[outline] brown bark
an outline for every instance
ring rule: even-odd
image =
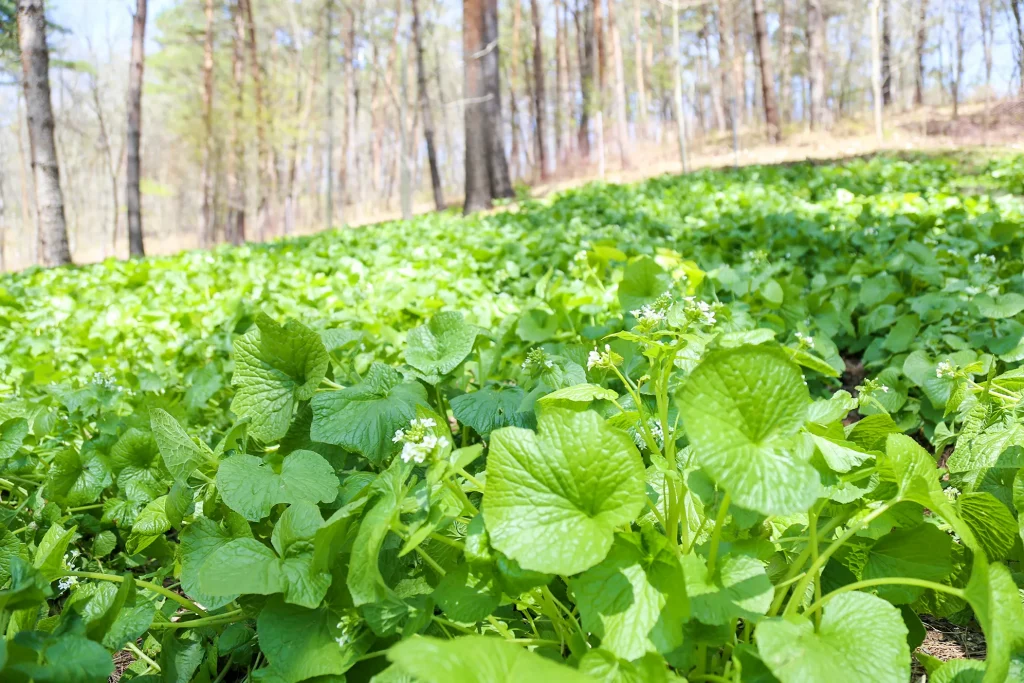
[[[543,37],[540,12],[538,0],[531,0],[531,13],[534,43],[533,50],[534,88],[533,95],[536,138],[536,158],[541,180],[546,180],[548,176],[547,154],[545,142],[545,114],[546,110],[545,99],[544,65],[543,50]]]
[[[580,89],[582,103],[577,136],[577,145],[580,155],[584,158],[589,158],[591,150],[589,136],[589,117],[594,104],[594,95],[595,85],[594,80],[596,55],[594,54],[593,23],[593,15],[590,3],[586,2],[584,9],[575,11],[574,16],[577,30]]]
[[[486,109],[488,92],[484,79],[484,71],[481,51],[486,47],[484,27],[485,0],[463,0],[464,95],[465,99],[464,113],[465,125],[465,197],[464,210],[466,214],[492,207],[488,158],[487,113]]]
[[[569,124],[572,114],[571,94],[569,90],[569,66],[566,39],[567,28],[566,23],[566,9],[564,0],[556,0],[556,80],[555,117],[557,144],[557,157],[560,163],[564,163],[568,155],[571,144]]]
[[[34,182],[29,172],[31,162],[23,141],[24,118],[22,112],[21,97],[18,97],[17,106],[17,132],[19,160],[20,191],[22,215],[22,224],[27,227],[32,226],[32,238],[30,242],[30,258],[32,263],[36,263],[38,259],[39,235],[39,224],[33,217],[35,206],[32,199],[35,195]]]
[[[915,83],[914,104],[918,106],[923,105],[924,98],[925,76],[924,53],[927,41],[927,16],[928,0],[919,0],[918,24],[915,39]],[[1011,6],[1016,8],[1017,0],[1011,0]],[[1024,34],[1022,34],[1022,47],[1024,47]],[[1018,28],[1020,23],[1018,18]]]
[[[140,146],[141,140],[141,102],[144,67],[144,41],[146,21],[147,0],[137,0],[136,11],[133,22],[133,26],[127,109],[128,113],[126,159],[126,191],[127,219],[130,256],[134,258],[145,256],[141,212],[141,194],[140,190],[141,162]]]
[[[608,0],[608,23],[611,45],[614,77],[613,100],[617,143],[619,148],[621,165],[624,169],[632,165],[629,152],[628,129],[624,67],[621,41],[615,13],[615,0]]]
[[[245,28],[242,9],[239,4],[245,0],[236,0],[232,7],[234,29],[232,49],[232,72],[235,92],[227,145],[229,151],[227,169],[229,211],[225,238],[232,244],[242,244],[245,240],[245,197],[244,144],[241,133],[241,127],[244,114],[244,59],[243,48],[245,41]]]
[[[507,77],[509,93],[510,117],[512,132],[510,155],[511,167],[518,176],[522,176],[523,172],[521,157],[524,151],[520,149],[520,142],[522,135],[516,87],[518,79],[517,67],[520,54],[521,0],[512,0],[512,22],[511,51],[507,63]]]
[[[273,123],[267,113],[264,91],[264,70],[259,58],[255,24],[251,0],[243,0],[244,6],[249,66],[254,88],[255,116],[258,150],[258,167],[256,240],[262,240],[277,232],[274,202],[278,180],[268,140],[268,129]]]
[[[54,139],[54,121],[50,96],[49,71],[49,58],[46,40],[46,23],[43,0],[18,0],[18,30],[35,191],[39,256],[44,266],[57,266],[71,263],[56,147]]]
[[[435,133],[432,108],[429,101],[428,83],[424,57],[424,50],[419,9],[419,0],[412,0],[412,26],[416,55],[417,83],[418,95],[431,179],[431,186],[436,209],[441,212],[445,208],[440,171],[435,144]]]
[[[1014,51],[1017,62],[1017,67],[1019,79],[1019,94],[1024,95],[1024,14],[1021,0],[1007,0],[1016,25]],[[921,13],[921,23],[919,29],[919,42],[923,45],[924,40],[922,36],[925,30],[927,0],[921,0],[922,4]],[[923,47],[918,53],[923,52]],[[921,70],[923,75],[923,66]]]
[[[822,0],[807,0],[807,30],[810,92],[810,124],[813,131],[827,127],[827,117],[825,97],[825,21],[823,13]]]
[[[882,18],[881,55],[881,81],[882,101],[884,106],[892,105],[891,62],[891,28],[890,24],[891,0],[883,0],[881,7]]]
[[[216,231],[214,217],[213,197],[214,191],[212,111],[214,88],[213,74],[214,58],[214,0],[205,0],[205,10],[206,26],[204,43],[202,106],[202,115],[204,131],[201,172],[202,203],[199,230],[199,243],[205,247],[214,244]]]
[[[487,146],[488,152],[487,157],[492,198],[510,198],[515,196],[502,140],[502,116],[499,67],[499,57],[500,51],[497,0],[484,0],[483,25],[484,53],[481,58],[486,94],[490,97],[485,101]]]
[[[773,143],[777,143],[781,136],[781,130],[774,88],[774,75],[771,54],[770,40],[768,34],[764,6],[764,0],[753,0],[753,19],[756,43],[760,67],[763,105],[764,109],[768,140]]]
[[[356,154],[358,107],[358,98],[355,65],[355,56],[357,33],[356,11],[349,5],[346,14],[347,38],[345,45],[345,61],[344,72],[346,95],[346,118],[342,145],[346,161],[341,171],[343,200],[347,204],[355,203],[360,185],[359,175],[356,170]]]
[[[781,123],[787,123],[792,119],[793,103],[792,80],[792,18],[790,14],[790,6],[791,0],[780,0],[779,28],[780,38],[780,49],[779,53],[780,69],[780,97]]]

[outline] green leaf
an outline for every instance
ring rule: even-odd
[[[515,683],[548,681],[562,683],[594,683],[593,679],[575,670],[557,663],[500,638],[481,636],[467,636],[446,640],[416,636],[399,642],[388,650],[388,659],[422,683]]]
[[[670,675],[663,658],[653,654],[646,655],[635,663],[618,658],[612,653],[600,648],[589,649],[579,662],[579,671],[602,683],[667,683],[671,680],[681,680],[674,677],[670,679]]]
[[[879,458],[878,465],[883,479],[895,483],[901,499],[914,501],[926,506],[932,506],[937,500],[945,498],[939,481],[939,472],[932,457],[913,439],[901,434],[890,434],[885,443],[885,456]]]
[[[263,441],[276,441],[286,434],[297,404],[312,397],[326,374],[329,358],[319,335],[297,321],[289,320],[282,326],[262,312],[257,317],[254,327],[234,342],[235,368],[231,384],[237,388],[230,409],[240,417],[251,417],[249,431],[252,436]]]
[[[135,519],[130,536],[126,542],[126,550],[129,555],[133,555],[142,551],[154,542],[158,538],[171,529],[171,523],[166,511],[167,496],[162,496],[147,504]]]
[[[643,539],[637,533],[628,535],[619,534],[610,552],[603,561],[570,581],[585,629],[600,639],[601,647],[625,660],[634,660],[649,652],[670,653],[683,646],[683,624],[690,616],[683,568],[674,552],[667,547],[664,537],[651,535]],[[647,545],[642,540],[652,541],[661,540]]]
[[[182,590],[189,596],[212,610],[228,604],[238,597],[237,592],[223,595],[212,595],[203,591],[200,585],[200,569],[212,553],[240,535],[225,528],[209,517],[197,517],[194,521],[185,527],[180,536],[180,550],[182,563],[181,578]]]
[[[989,564],[981,554],[976,553],[970,579],[964,590],[965,596],[973,609],[976,618],[981,625],[985,635],[987,648],[986,667],[983,683],[1002,683],[1007,680],[1011,657],[1024,649],[1024,611],[1018,589],[1008,569],[1003,565],[996,563]]]
[[[34,632],[23,632],[14,638],[13,645],[29,646],[36,651],[30,661],[18,661],[11,657],[6,670],[14,680],[31,680],[37,683],[97,683],[106,680],[114,670],[113,661],[106,649],[100,644],[78,634],[68,634],[58,635],[42,634],[37,638],[32,638]],[[9,643],[8,652],[13,647]],[[24,679],[15,674],[21,673]]]
[[[13,418],[5,421],[0,424],[0,461],[5,461],[12,457],[21,447],[24,439],[28,435],[29,429],[28,422],[23,418]]]
[[[929,683],[983,683],[986,667],[985,662],[980,660],[956,659],[945,662],[928,678]]]
[[[169,475],[162,461],[156,441],[151,433],[130,427],[112,448],[110,454],[110,467],[119,488],[130,501],[147,502],[159,496],[167,489],[166,480]]]
[[[820,493],[820,479],[809,461],[810,453],[802,453],[796,438],[806,419],[809,395],[799,368],[787,359],[783,351],[761,346],[745,346],[712,352],[689,376],[679,396],[679,411],[698,464],[721,486],[732,494],[734,502],[741,507],[767,514],[788,514],[805,511]]]
[[[354,543],[347,578],[347,586],[355,605],[359,606],[377,601],[385,596],[388,590],[380,572],[378,560],[381,548],[394,520],[398,517],[399,512],[395,493],[391,488],[385,488],[384,493],[367,511],[360,524]]]
[[[68,546],[77,529],[75,526],[66,530],[58,524],[53,524],[44,535],[37,546],[33,560],[33,565],[47,581],[52,581],[64,574],[64,556],[67,551]]]
[[[214,595],[250,594],[267,595],[282,593],[286,602],[312,608],[319,605],[331,583],[331,574],[314,567],[314,538],[322,522],[318,508],[310,502],[299,502],[291,505],[279,519],[272,536],[272,542],[277,552],[252,538],[236,538],[213,550],[200,568],[200,589]]]
[[[618,399],[618,392],[596,385],[585,383],[562,388],[538,398],[538,403],[556,405],[562,403],[588,403],[600,400],[614,400]]]
[[[625,268],[623,278],[618,287],[618,299],[623,310],[628,311],[641,308],[645,304],[650,303],[669,290],[672,284],[671,278],[650,256],[642,256],[629,262]]]
[[[173,416],[160,408],[151,410],[151,426],[153,434],[166,467],[176,481],[186,482],[193,472],[201,466],[212,463],[212,454],[206,445],[197,446]]]
[[[96,450],[86,450],[80,453],[70,448],[60,452],[54,459],[48,475],[45,487],[46,495],[62,505],[69,507],[82,505],[96,501],[105,488],[113,482],[108,466]]]
[[[952,571],[952,538],[933,524],[923,523],[909,529],[897,529],[879,539],[867,550],[867,559],[862,572],[862,580],[887,577],[907,577],[942,582]],[[903,585],[883,585],[876,588],[879,596],[895,604],[914,602],[922,593],[924,589]]]
[[[320,455],[311,451],[299,450],[285,456],[279,472],[275,472],[272,466],[260,458],[250,455],[234,455],[221,462],[216,479],[218,489],[225,504],[248,520],[255,522],[268,516],[273,506],[277,504],[288,504],[304,501],[313,503],[333,501],[337,496],[339,481],[331,465]]]
[[[1007,292],[994,298],[987,294],[979,294],[972,299],[972,303],[977,309],[981,317],[995,319],[1012,318],[1024,310],[1024,295],[1014,292]]]
[[[832,683],[871,683],[908,681],[910,676],[910,654],[906,639],[907,629],[898,610],[880,598],[861,592],[849,592],[838,595],[825,606],[818,632],[810,620],[802,616],[767,620],[758,625],[755,636],[759,653],[774,675],[783,683],[815,683],[826,680]]]
[[[472,623],[485,619],[498,607],[501,599],[501,591],[492,575],[488,574],[478,574],[470,569],[469,564],[461,564],[451,570],[442,578],[433,594],[435,600],[451,620],[463,623]]]
[[[689,593],[692,616],[706,625],[725,625],[735,618],[756,621],[768,612],[774,593],[774,589],[761,561],[748,555],[736,554],[722,556],[714,576],[709,576],[704,558],[691,554],[683,557],[687,593]]]
[[[294,683],[319,676],[340,676],[355,664],[359,656],[366,653],[374,639],[367,626],[350,617],[344,618],[325,607],[311,609],[289,604],[278,598],[271,598],[260,613],[257,623],[260,647],[270,663],[273,671],[285,683]]]
[[[833,439],[818,435],[811,431],[811,439],[828,466],[835,472],[845,473],[869,460],[873,459],[874,455],[860,451],[854,443],[840,439]]]
[[[314,413],[310,436],[315,441],[337,445],[362,455],[375,464],[381,463],[394,449],[392,438],[396,430],[405,427],[416,415],[416,406],[429,407],[426,391],[421,384],[404,382],[401,375],[391,367],[380,363],[373,363],[363,381],[356,385],[339,391],[317,393],[312,402]]]
[[[406,362],[414,368],[427,375],[437,376],[449,374],[471,353],[477,336],[477,329],[467,324],[461,312],[446,311],[435,314],[426,325],[415,328],[408,333],[405,354]]]
[[[461,423],[470,427],[483,437],[487,437],[493,430],[507,426],[526,427],[529,422],[529,413],[519,412],[526,393],[520,388],[490,384],[477,391],[456,396],[450,401],[454,417]]]
[[[1016,541],[1018,533],[1018,524],[1008,508],[990,493],[986,492],[963,493],[956,501],[956,509],[962,519],[972,531],[975,538],[989,560],[998,561],[1008,557]]]
[[[611,547],[615,528],[634,520],[645,504],[644,469],[640,456],[629,435],[608,426],[596,413],[550,408],[538,416],[538,433],[512,426],[493,432],[488,458],[482,511],[492,545],[528,570],[568,575],[584,571],[602,561]]]

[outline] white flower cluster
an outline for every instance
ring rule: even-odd
[[[800,346],[812,349],[814,348],[814,340],[812,336],[804,334],[798,331],[795,335]]]
[[[121,388],[113,374],[108,372],[95,372],[91,380],[91,383],[101,388],[113,391],[119,391]]]
[[[654,308],[650,305],[644,305],[641,309],[633,310],[630,313],[637,319],[639,324],[646,327],[653,327],[665,319],[665,313]]]
[[[543,350],[538,348],[528,352],[526,358],[521,365],[522,369],[529,372],[536,371],[542,371],[545,369],[550,369],[554,367],[554,363]]]
[[[987,263],[993,265],[996,263],[996,256],[984,253],[979,253],[974,256],[974,263],[977,264]]]
[[[78,578],[73,576],[66,576],[59,579],[58,584],[58,588],[60,592],[66,591],[78,583]]]
[[[878,234],[878,231],[876,227],[867,227],[869,228],[865,228],[863,232],[867,236],[874,236]]]
[[[660,421],[652,417],[647,420],[647,426],[649,431],[654,438],[659,448],[664,448],[664,436]],[[642,429],[639,422],[628,429],[638,449],[642,451],[647,449],[647,443],[643,436]]]
[[[691,319],[696,320],[707,326],[713,326],[716,322],[716,314],[712,309],[710,304],[704,301],[700,301],[692,297],[683,297],[686,304],[686,313]]]
[[[581,250],[576,253],[573,257],[573,262],[580,263],[587,262],[588,258],[588,254],[586,250]]]
[[[616,366],[624,360],[618,354],[611,350],[610,345],[606,344],[602,353],[597,350],[593,350],[588,354],[587,365],[587,369],[590,370],[596,367],[608,369]]]
[[[955,376],[955,366],[949,361],[944,360],[939,363],[936,368],[936,378],[951,378]]]
[[[339,647],[344,648],[354,641],[358,637],[360,629],[359,627],[360,621],[359,619],[350,615],[346,614],[341,619],[335,627],[341,632],[335,639]]]
[[[424,463],[431,454],[438,448],[443,449],[449,445],[449,439],[443,436],[439,437],[431,431],[436,425],[436,421],[432,418],[413,418],[408,430],[397,429],[392,439],[394,443],[404,443],[400,456],[404,462],[420,464]]]
[[[955,487],[948,487],[943,490],[943,492],[949,501],[954,501],[961,495],[961,491]]]

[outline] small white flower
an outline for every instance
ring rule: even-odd
[[[588,354],[587,365],[588,370],[592,369],[601,362],[601,355],[597,350],[593,350]]]
[[[397,443],[403,440],[405,433],[403,429],[397,429],[392,439],[392,442]]]
[[[949,487],[944,489],[944,493],[948,500],[954,501],[961,495],[961,491],[955,487]]]
[[[936,368],[936,374],[937,378],[951,378],[955,376],[955,366],[949,361],[944,360],[939,363]]]
[[[69,588],[78,583],[78,578],[73,576],[67,576],[61,578],[58,582],[58,589],[62,592],[67,591]]]
[[[887,385],[880,385],[880,389],[881,389],[883,393],[889,393],[890,389]]]
[[[805,347],[812,349],[814,348],[814,340],[812,336],[804,334],[798,331],[795,334],[796,337],[800,346]]]

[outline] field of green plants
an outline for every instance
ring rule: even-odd
[[[0,279],[0,674],[9,683],[87,683],[118,675],[136,682],[546,682],[907,683],[913,667],[935,683],[1024,681],[1023,551],[1018,516],[1024,509],[1024,157],[886,157],[835,164],[761,167],[660,178],[633,186],[594,185],[488,216],[431,215],[406,223],[324,233],[313,238],[70,269],[34,270]],[[926,634],[920,615],[984,633],[987,658],[943,661],[917,650]]]

